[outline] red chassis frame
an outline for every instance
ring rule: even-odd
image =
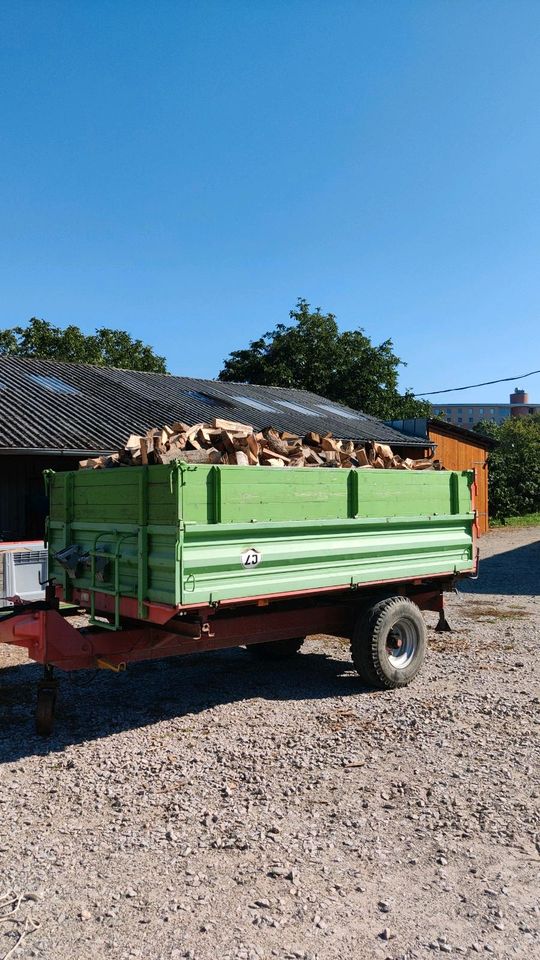
[[[61,613],[58,591],[49,586],[45,601],[15,605],[0,621],[0,642],[25,647],[31,659],[50,668],[57,667],[67,671],[88,668],[123,669],[131,662],[305,636],[318,633],[349,637],[360,610],[384,596],[406,595],[422,609],[439,612],[439,629],[448,629],[444,615],[443,592],[453,589],[455,577],[452,573],[424,580],[366,585],[363,589],[341,588],[335,591],[246,599],[234,603],[179,610],[162,605],[149,605],[147,622],[131,618],[132,601],[126,597],[121,630],[101,629],[97,626],[78,629],[64,618],[73,614],[73,608]],[[101,613],[107,614],[107,596],[95,597]],[[73,598],[84,607],[84,598],[80,595]]]

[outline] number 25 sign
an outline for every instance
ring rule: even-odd
[[[257,566],[261,562],[262,556],[260,552],[254,548],[250,548],[242,552],[241,557],[241,563],[244,568],[252,568]]]

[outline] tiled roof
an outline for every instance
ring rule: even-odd
[[[330,432],[341,439],[374,440],[398,446],[425,446],[425,441],[408,436],[377,419],[304,390],[231,383],[209,380],[8,356],[0,358],[0,450],[73,451],[84,453],[117,449],[131,433],[144,433],[148,428],[180,420],[193,423],[218,417],[250,424],[259,429],[270,425],[302,435],[311,430],[323,433]]]

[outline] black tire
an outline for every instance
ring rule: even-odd
[[[35,719],[36,725],[36,733],[40,736],[49,736],[53,731],[57,695],[56,690],[51,687],[38,688]]]
[[[293,638],[262,643],[250,644],[247,649],[257,659],[272,660],[274,661],[287,659],[298,653],[302,646],[305,638]]]
[[[424,661],[427,647],[426,626],[420,609],[409,599],[397,596],[381,600],[362,614],[356,623],[351,642],[351,654],[354,665],[361,678],[370,685],[378,689],[391,689],[405,686],[411,682],[418,673]]]

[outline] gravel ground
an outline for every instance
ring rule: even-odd
[[[0,916],[15,908],[14,921],[0,923],[0,958],[25,936],[14,957],[227,960],[366,958],[414,960],[439,953],[532,958],[540,955],[539,908],[539,752],[540,528],[500,530],[482,539],[482,577],[447,600],[452,634],[430,634],[430,656],[422,674],[407,690],[380,693],[366,690],[351,670],[345,642],[321,636],[310,639],[291,665],[261,665],[239,650],[135,666],[122,676],[78,674],[62,683],[61,712],[55,735],[46,743],[33,736],[33,706],[38,669],[13,648],[1,647],[0,820]]]

